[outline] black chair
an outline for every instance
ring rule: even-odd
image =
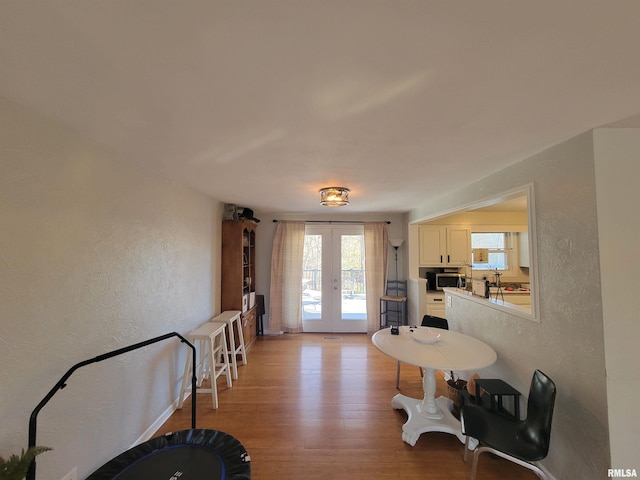
[[[467,436],[465,444],[464,460],[466,461],[470,437],[477,439],[480,445],[475,449],[471,476],[471,480],[475,480],[479,455],[483,452],[487,451],[534,471],[539,478],[544,480],[548,478],[542,470],[531,462],[539,461],[547,456],[550,442],[551,427],[556,393],[556,387],[553,381],[540,371],[536,370],[532,378],[527,405],[527,417],[524,421],[516,419],[478,405],[467,405],[462,408],[461,421],[463,434]]]
[[[264,295],[256,295],[256,323],[257,335],[264,335],[263,320],[263,316],[266,312],[265,313],[265,308]]]
[[[421,326],[426,327],[439,328],[443,329],[448,330],[448,322],[446,319],[429,315],[425,315],[422,320]],[[399,381],[400,375],[401,363],[399,360],[397,363],[397,369],[396,388],[399,389]],[[421,375],[422,373],[422,369],[420,369]]]
[[[380,298],[380,329],[390,325],[390,317],[394,318],[396,326],[404,325],[406,320],[407,304],[407,281],[392,280],[387,282],[385,295]]]

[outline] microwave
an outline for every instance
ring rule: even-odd
[[[430,276],[428,284],[428,289],[441,290],[445,288],[466,288],[466,278],[464,275],[453,273],[438,273]]]

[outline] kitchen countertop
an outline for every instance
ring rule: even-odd
[[[500,291],[504,294],[530,294],[530,290],[526,289],[521,289],[507,290],[507,289],[503,287]],[[498,291],[498,287],[489,287],[490,294],[494,294]]]
[[[474,295],[470,292],[462,289],[452,288],[444,288],[445,294],[450,294],[468,301],[507,312],[527,319],[535,318],[532,314],[532,310],[530,305],[518,305],[504,301],[495,299],[495,294],[490,298],[486,298]],[[515,298],[515,294],[514,296],[510,298]]]

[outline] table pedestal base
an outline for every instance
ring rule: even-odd
[[[435,418],[423,410],[423,400],[411,398],[401,394],[398,394],[393,397],[391,405],[395,409],[401,409],[405,410],[408,416],[408,421],[402,426],[402,440],[413,447],[422,433],[433,431],[448,433],[457,436],[460,441],[464,444],[466,437],[462,433],[460,421],[455,418],[450,410],[450,405],[451,401],[447,398],[442,396],[435,399],[435,402],[441,414],[440,418]],[[469,449],[474,450],[478,443],[475,438],[469,438]]]

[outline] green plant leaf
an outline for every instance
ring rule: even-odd
[[[51,448],[39,446],[29,448],[26,452],[23,448],[20,456],[13,454],[6,460],[0,456],[0,480],[23,480],[25,477],[31,463],[36,456],[46,451],[51,450]]]

